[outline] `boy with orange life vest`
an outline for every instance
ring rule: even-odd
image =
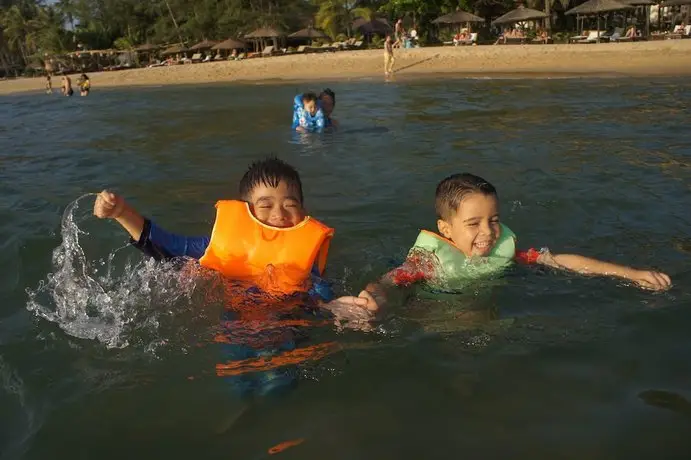
[[[248,288],[246,299],[234,298],[236,317],[232,317],[233,326],[224,342],[235,348],[232,354],[234,358],[251,359],[267,356],[296,348],[290,329],[276,326],[263,337],[252,337],[252,344],[237,343],[244,337],[252,334],[234,333],[236,329],[243,327],[243,317],[264,311],[270,315],[272,306],[281,298],[294,298],[296,294],[307,294],[320,305],[330,310],[348,308],[365,305],[367,300],[349,297],[329,308],[328,302],[332,297],[330,286],[322,278],[325,269],[329,246],[334,230],[305,214],[301,181],[295,168],[277,159],[270,158],[253,163],[240,181],[239,190],[242,201],[234,200],[219,201],[216,205],[216,220],[210,237],[187,237],[167,232],[129,206],[121,196],[105,191],[99,193],[94,206],[94,213],[97,217],[115,219],[131,236],[133,245],[158,260],[182,257],[197,259],[202,266],[215,270]],[[259,391],[265,392],[269,388],[291,382],[293,378],[278,378],[275,373],[262,373]],[[256,305],[257,312],[250,312],[258,290],[269,295],[267,305]]]
[[[219,201],[216,205],[217,215],[211,237],[187,237],[169,233],[128,205],[121,196],[105,191],[99,193],[93,211],[97,217],[114,219],[131,235],[134,246],[158,260],[182,257],[197,259],[202,266],[218,271],[233,280],[244,281],[272,294],[292,294],[298,292],[312,292],[328,302],[332,296],[322,283],[311,285],[311,275],[323,276],[333,230],[305,213],[300,177],[295,169],[278,159],[267,159],[252,164],[241,180],[239,188],[242,201],[232,200]]]

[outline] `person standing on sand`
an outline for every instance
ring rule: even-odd
[[[46,76],[46,84],[45,86],[46,90],[46,94],[52,94],[52,83],[51,76],[52,75],[48,74]]]
[[[393,75],[393,69],[395,58],[394,60],[393,45],[392,40],[390,35],[387,35],[384,45],[385,55],[385,76]]]
[[[394,43],[393,42],[393,47],[401,47],[402,44],[405,31],[403,27],[403,23],[402,19],[400,19],[396,22],[395,27],[395,37],[396,39]]]

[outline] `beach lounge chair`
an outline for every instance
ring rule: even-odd
[[[192,55],[191,61],[192,63],[199,62],[202,60],[202,54],[200,53],[196,53]]]
[[[214,56],[213,60],[215,61],[219,61],[224,59],[220,52],[215,55],[217,56]]]
[[[584,30],[582,35],[572,36],[568,38],[569,43],[576,43],[581,40],[587,39],[589,35],[590,31],[588,30]]]
[[[605,32],[603,31],[594,30],[590,30],[588,36],[584,39],[582,39],[575,42],[577,43],[584,44],[597,43],[599,39],[601,41],[602,41],[604,36],[605,36]],[[603,39],[608,40],[608,37]]]
[[[262,52],[261,53],[262,57],[272,56],[275,53],[273,44],[269,46],[266,46]]]

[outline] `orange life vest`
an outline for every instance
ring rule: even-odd
[[[217,214],[209,246],[200,261],[201,266],[213,269],[234,280],[247,281],[270,293],[289,294],[300,291],[306,291],[309,287],[308,283],[313,266],[317,264],[319,275],[323,274],[326,263],[330,241],[334,230],[308,216],[301,223],[289,228],[276,228],[262,223],[252,214],[248,203],[234,200],[223,200],[216,203]]]

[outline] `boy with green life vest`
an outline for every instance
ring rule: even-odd
[[[435,203],[438,233],[422,230],[403,264],[383,276],[378,282],[369,284],[357,297],[366,300],[366,308],[374,313],[386,303],[386,289],[422,284],[427,289],[437,292],[458,292],[475,279],[500,272],[514,262],[526,264],[539,264],[584,274],[612,276],[629,280],[647,289],[662,290],[669,288],[671,284],[670,277],[663,273],[637,269],[571,254],[552,254],[547,249],[522,251],[516,249],[516,235],[500,221],[499,206],[496,189],[487,181],[471,174],[453,174],[437,185]],[[347,297],[338,300],[348,302]]]

